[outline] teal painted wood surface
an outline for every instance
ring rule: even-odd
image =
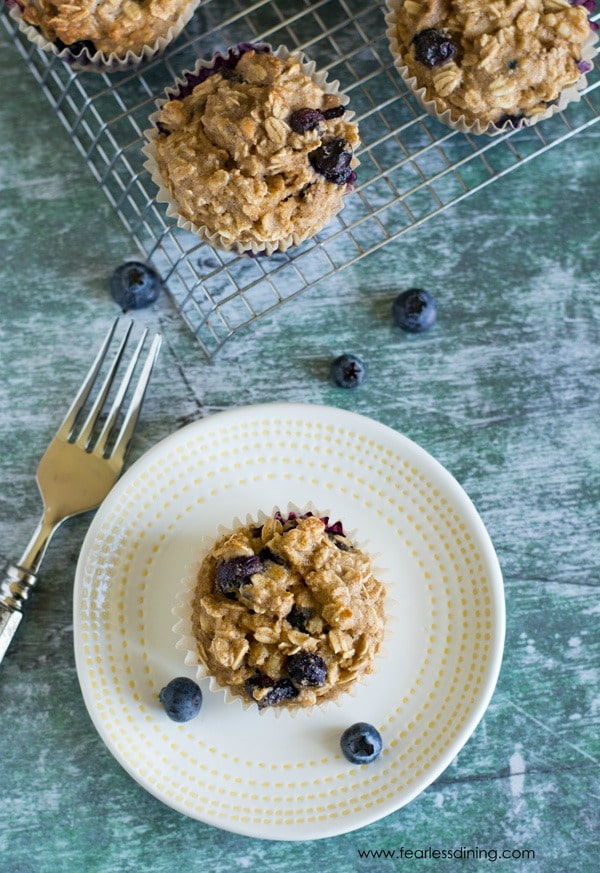
[[[166,297],[136,319],[163,330],[165,344],[133,448],[132,460],[182,424],[232,406],[276,400],[332,404],[368,415],[413,438],[442,462],[466,488],[488,527],[504,571],[507,603],[507,636],[504,663],[493,703],[469,742],[441,777],[407,807],[357,832],[322,841],[290,844],[251,840],[184,818],[146,793],[116,763],[94,730],[81,697],[74,666],[71,603],[74,570],[90,516],[68,521],[50,546],[39,585],[17,639],[0,669],[0,869],[5,873],[157,871],[303,871],[310,866],[342,873],[350,871],[488,869],[489,861],[384,860],[359,855],[370,850],[487,848],[535,851],[535,858],[501,862],[502,870],[592,873],[597,869],[599,770],[598,500],[600,482],[598,253],[600,249],[598,135],[592,130],[552,150],[270,315],[236,337],[208,364]],[[40,509],[34,476],[37,462],[101,335],[117,312],[108,292],[108,277],[118,262],[138,254],[14,50],[2,36],[0,82],[0,489],[0,555],[13,560],[28,540]],[[439,300],[440,322],[428,335],[404,336],[391,322],[391,304],[398,291],[415,284],[429,288]],[[355,393],[336,389],[327,379],[330,357],[347,350],[361,355],[368,367],[368,380]]]

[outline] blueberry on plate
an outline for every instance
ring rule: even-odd
[[[330,374],[332,379],[338,387],[349,388],[355,388],[363,382],[366,374],[366,369],[364,364],[361,359],[352,354],[342,354],[334,359],[331,363],[330,368]]]
[[[163,706],[167,715],[174,721],[181,723],[189,721],[199,713],[202,703],[202,691],[195,681],[185,677],[177,677],[169,682],[159,693],[159,699]]]
[[[378,730],[371,724],[364,722],[357,722],[345,730],[341,736],[340,745],[343,755],[353,764],[368,764],[377,758],[382,750],[382,739]]]
[[[162,287],[162,281],[158,273],[150,266],[139,262],[131,261],[122,264],[116,268],[111,277],[110,284],[111,293],[114,299],[124,312],[133,309],[138,309],[147,306],[156,300]]]
[[[429,329],[435,324],[437,317],[437,305],[433,296],[425,290],[417,288],[411,288],[398,295],[393,304],[393,317],[397,325],[405,331],[413,333],[423,332]]]

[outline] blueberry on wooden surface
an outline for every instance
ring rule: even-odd
[[[316,653],[300,650],[300,651],[288,657],[287,666],[287,670],[289,677],[296,686],[305,687],[320,687],[324,685],[327,679],[327,666],[323,658]]]
[[[186,722],[197,716],[202,705],[202,691],[195,681],[185,677],[177,677],[169,682],[159,693],[159,699],[163,706],[167,715],[174,721],[181,723]]]
[[[115,301],[125,311],[146,307],[157,299],[162,286],[162,281],[158,273],[150,266],[139,262],[131,261],[122,264],[116,268],[111,277],[110,284],[111,293]]]
[[[364,364],[361,359],[352,354],[342,354],[334,359],[331,363],[330,368],[330,375],[335,384],[341,387],[350,389],[358,386],[364,381],[366,373],[366,369]]]
[[[425,290],[417,288],[410,288],[398,295],[393,304],[392,310],[395,323],[405,331],[413,333],[423,332],[431,328],[437,320],[437,305],[433,296]]]
[[[415,35],[412,42],[415,48],[415,57],[417,61],[430,68],[441,65],[453,59],[457,53],[457,47],[450,37],[443,33],[432,28],[428,28]]]
[[[353,764],[368,764],[377,758],[382,750],[383,743],[379,731],[371,724],[364,722],[357,722],[345,730],[341,736],[340,745],[343,755]]]

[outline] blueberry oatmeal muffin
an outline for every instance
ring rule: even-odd
[[[358,130],[344,107],[346,100],[338,91],[336,82],[327,84],[325,75],[314,73],[314,66],[282,48],[273,53],[268,46],[241,45],[188,73],[162,104],[152,119],[155,128],[146,132],[149,141],[144,150],[149,159],[146,165],[159,189],[158,199],[169,204],[168,214],[178,219],[179,224],[219,248],[270,254],[305,241],[323,228],[342,207],[356,177],[354,150],[358,142]]]
[[[283,516],[278,513],[259,526],[248,524],[218,539],[201,564],[191,602],[191,631],[197,647],[198,660],[221,686],[247,703],[256,703],[259,709],[270,707],[304,708],[335,699],[372,670],[384,635],[384,585],[373,576],[370,558],[348,540],[339,521],[331,526],[328,519],[308,514]]]
[[[67,60],[83,67],[112,69],[121,67],[120,61],[133,61],[148,57],[165,47],[181,30],[191,17],[200,0],[100,0],[9,0],[9,5],[15,9],[24,25],[29,25],[32,39],[38,34],[43,42]]]
[[[590,70],[594,39],[589,18],[590,3],[577,3],[566,0],[389,0],[388,32],[397,68],[427,110],[458,129],[490,133],[531,123],[565,106],[585,84],[584,74]]]

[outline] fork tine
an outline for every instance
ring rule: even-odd
[[[105,403],[119,366],[133,326],[133,321],[130,322],[114,356],[108,372],[106,375],[100,391],[89,412],[85,422],[78,433],[75,441],[77,445],[83,448],[89,448],[90,440],[94,428]]]
[[[156,334],[154,337],[137,383],[123,422],[109,456],[111,460],[123,461],[135,430],[149,380],[161,346],[162,339],[160,334]],[[133,372],[133,365],[130,369],[123,380],[124,386],[122,393],[124,397]],[[136,350],[136,361],[145,339],[145,333]],[[99,444],[94,451],[103,453],[106,446]],[[122,397],[119,406],[115,413],[115,418],[119,411],[123,399]]]
[[[137,363],[148,333],[148,329],[145,329],[130,360],[125,373],[121,381],[116,395],[114,399],[109,413],[95,444],[95,450],[99,453],[103,454],[110,434],[116,422]]]
[[[55,436],[67,440],[71,434],[77,417],[85,403],[102,365],[114,334],[119,319],[117,318],[113,323],[107,334],[99,351],[64,418]]]

